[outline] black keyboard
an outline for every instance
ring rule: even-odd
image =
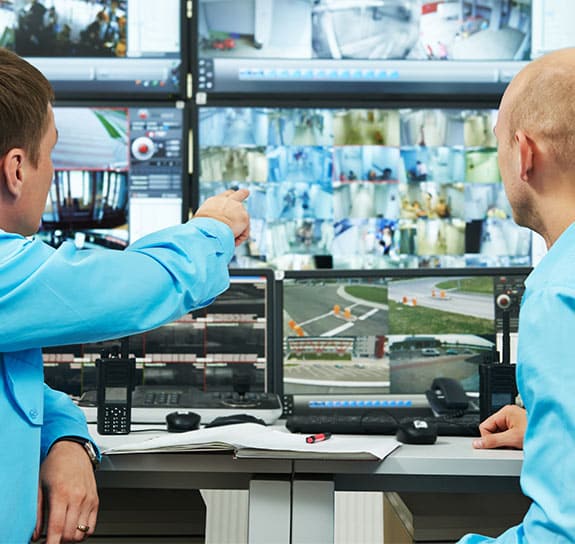
[[[383,412],[377,411],[364,414],[345,414],[341,413],[303,414],[288,416],[286,423],[286,428],[292,432],[310,433],[325,432],[329,432],[333,434],[379,434],[392,435],[396,433],[398,423],[397,419]]]
[[[377,411],[364,414],[343,414],[339,413],[305,414],[298,414],[287,417],[286,428],[292,432],[306,433],[329,432],[333,434],[372,434],[395,435],[399,424],[404,419],[398,419],[387,413]],[[465,414],[457,417],[444,416],[411,418],[427,421],[435,425],[439,436],[479,436],[479,414]]]

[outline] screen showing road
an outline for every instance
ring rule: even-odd
[[[468,269],[459,271],[425,272],[420,271],[326,272],[291,272],[283,282],[284,298],[284,363],[283,367],[284,393],[289,394],[419,394],[428,389],[433,379],[441,376],[455,378],[469,391],[479,391],[478,368],[479,363],[493,360],[496,344],[495,304],[494,295],[500,277],[482,272],[470,273]]]

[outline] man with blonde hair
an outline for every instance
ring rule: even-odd
[[[228,265],[236,245],[248,238],[250,221],[242,203],[248,195],[248,190],[229,191],[206,200],[190,222],[146,236],[122,251],[80,250],[67,241],[57,251],[33,237],[38,228],[54,173],[50,155],[58,137],[52,109],[53,89],[39,71],[14,54],[0,48],[0,416],[0,480],[3,492],[0,497],[0,543],[23,544],[40,537],[44,523],[46,527],[46,544],[78,542],[94,532],[99,504],[93,468],[99,454],[91,440],[82,411],[65,395],[44,385],[41,347],[90,342],[120,337],[158,327],[210,302],[229,286]],[[48,508],[45,523],[42,516],[43,506]]]

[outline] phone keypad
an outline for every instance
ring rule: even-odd
[[[98,430],[99,434],[127,434],[130,430],[130,423],[128,415],[128,409],[124,406],[104,406],[102,421],[98,420]]]

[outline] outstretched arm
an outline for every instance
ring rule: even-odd
[[[483,448],[488,449],[504,447],[509,447],[517,449],[522,449],[527,421],[526,411],[521,407],[514,405],[507,405],[483,421],[479,426],[481,438],[473,441],[473,447],[479,449]]]

